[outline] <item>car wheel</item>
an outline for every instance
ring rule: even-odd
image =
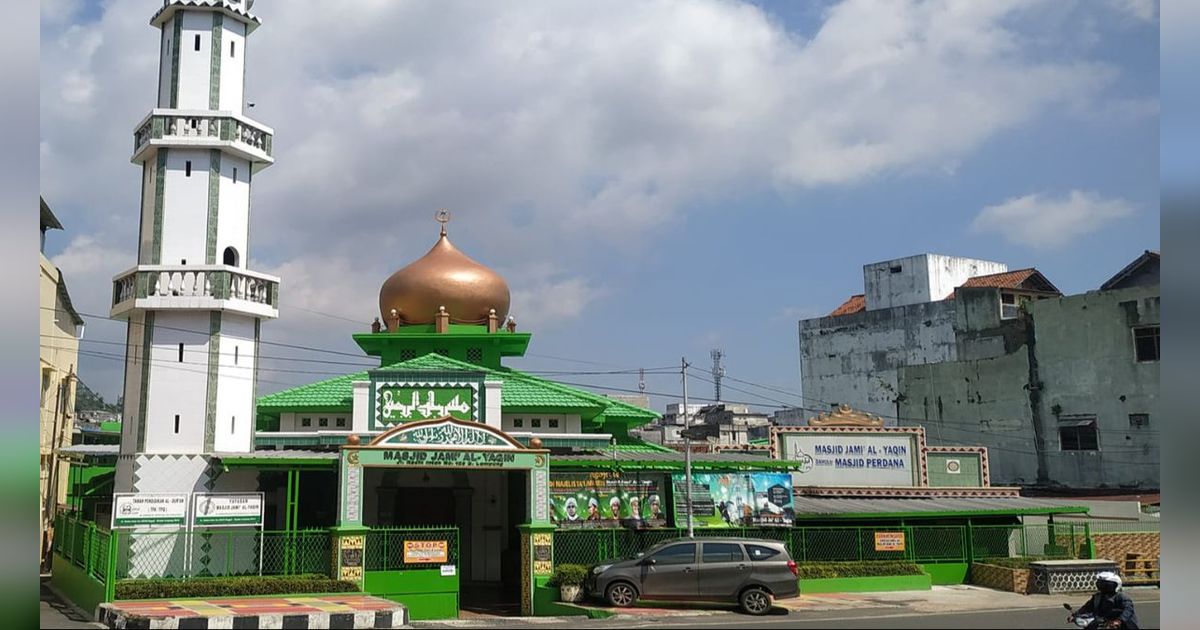
[[[620,581],[609,585],[606,590],[606,598],[609,604],[616,607],[631,607],[637,600],[637,593],[633,586],[627,582]]]
[[[773,598],[771,594],[765,590],[760,588],[749,588],[742,592],[739,598],[739,604],[743,611],[751,615],[763,615],[770,611],[773,605]]]

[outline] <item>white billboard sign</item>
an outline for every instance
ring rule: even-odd
[[[146,493],[114,493],[111,528],[116,529],[143,526],[185,526],[187,521],[188,493],[172,494]]]
[[[800,463],[799,468],[792,473],[794,486],[821,486],[830,487],[859,486],[917,486],[919,478],[919,456],[915,435],[906,433],[888,433],[786,432],[779,435],[782,458]]]
[[[263,492],[253,493],[194,493],[193,525],[199,527],[248,526],[261,526],[263,522]]]

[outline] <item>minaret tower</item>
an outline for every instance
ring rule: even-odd
[[[183,492],[213,489],[208,467],[212,453],[252,451],[260,322],[277,317],[278,278],[248,270],[250,195],[257,172],[272,164],[272,130],[244,115],[244,72],[249,36],[261,22],[249,12],[254,0],[166,0],[149,23],[160,30],[157,106],[135,127],[132,162],[141,168],[141,202],[137,265],[114,278],[112,316],[127,319],[123,428],[116,484],[118,491]],[[186,470],[165,470],[168,462],[186,462]]]

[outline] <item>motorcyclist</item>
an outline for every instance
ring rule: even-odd
[[[1098,574],[1096,580],[1097,592],[1087,602],[1068,617],[1068,622],[1073,622],[1077,616],[1092,615],[1096,618],[1086,626],[1087,630],[1107,628],[1118,628],[1122,630],[1135,630],[1139,628],[1133,601],[1121,591],[1121,577],[1115,573],[1106,571]]]

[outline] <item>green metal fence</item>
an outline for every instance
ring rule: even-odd
[[[107,585],[111,572],[110,557],[111,533],[100,528],[93,522],[86,521],[67,515],[59,515],[55,517],[53,551],[64,559],[85,570],[89,576]]]
[[[459,564],[459,534],[457,528],[448,526],[429,527],[385,528],[371,529],[366,533],[365,548],[365,571],[387,571],[437,568],[440,564]],[[445,541],[447,545],[447,561],[443,563],[413,563],[405,561],[404,545],[405,541]]]
[[[800,563],[833,562],[906,561],[924,564],[939,563],[966,563],[974,559],[1017,556],[1062,557],[1083,557],[1084,549],[1055,541],[1087,538],[1086,524],[979,526],[956,525],[946,526],[798,527],[794,528],[739,528],[696,530],[696,537],[744,537],[783,541],[794,559]],[[555,563],[593,564],[642,552],[657,543],[686,536],[686,530],[678,528],[648,530],[602,529],[558,530],[555,536]],[[876,534],[890,534],[903,533],[903,550],[880,550],[876,543]]]
[[[129,579],[159,577],[195,577],[257,575],[288,575],[311,574],[331,575],[332,554],[329,530],[265,531],[237,529],[211,529],[186,532],[140,532],[120,531],[113,533],[117,538],[115,572],[116,579]]]

